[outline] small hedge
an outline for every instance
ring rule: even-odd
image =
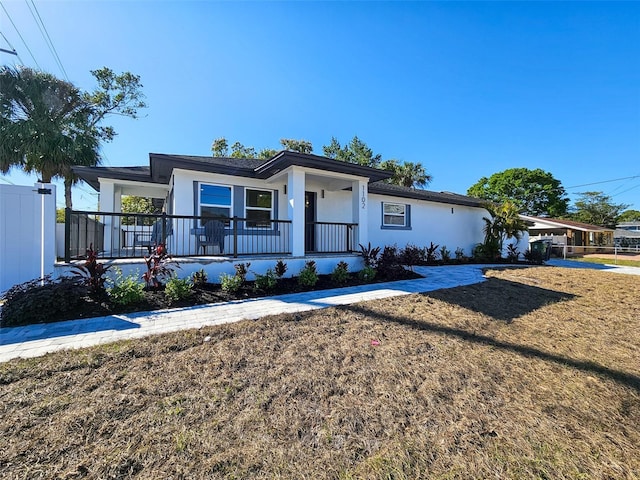
[[[49,277],[45,277],[44,284],[38,279],[14,286],[5,293],[0,322],[0,327],[9,327],[54,321],[58,318],[76,310],[85,303],[89,292],[88,287],[75,279],[63,278],[53,282]]]

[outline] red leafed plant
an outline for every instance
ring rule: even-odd
[[[149,257],[144,257],[147,268],[147,272],[144,273],[142,277],[145,281],[148,288],[157,288],[161,287],[164,281],[171,277],[173,271],[177,264],[169,264],[172,262],[172,258],[167,253],[165,245],[161,243],[155,247]]]
[[[93,248],[93,244],[90,245],[86,252],[87,257],[84,264],[76,266],[75,268],[71,270],[80,281],[88,287],[90,293],[95,294],[101,294],[106,292],[105,288],[106,274],[110,267],[97,262],[97,252]]]

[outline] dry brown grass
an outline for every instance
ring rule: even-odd
[[[490,280],[482,284],[295,315],[272,316],[256,321],[154,337],[0,365],[0,478],[366,478],[473,478],[640,479],[640,290],[638,278],[602,272],[541,267],[487,272]]]

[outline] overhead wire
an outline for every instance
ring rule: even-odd
[[[569,189],[570,189],[600,184],[630,179],[640,178],[640,175],[632,175],[634,176],[623,177],[614,179],[595,182],[584,184],[566,187],[564,188]]]
[[[41,70],[41,67],[40,67],[31,50],[24,39],[21,34],[7,10],[2,2],[0,2],[0,5],[7,16],[10,22],[24,45],[26,49],[29,53],[32,59],[39,70]]]
[[[33,10],[29,4],[29,0],[25,0],[25,2],[42,36],[54,59],[64,76],[67,81],[69,81],[69,79],[65,69],[58,55],[54,45],[43,21],[35,4],[33,0],[30,1],[33,6]]]
[[[17,52],[17,51],[15,48],[7,38],[1,31],[0,34],[8,45],[13,51],[16,57],[21,65],[24,65],[25,63]]]

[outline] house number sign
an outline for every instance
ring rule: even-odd
[[[365,187],[363,184],[362,189],[362,194],[361,201],[362,209],[365,209],[366,207],[366,200]]]

